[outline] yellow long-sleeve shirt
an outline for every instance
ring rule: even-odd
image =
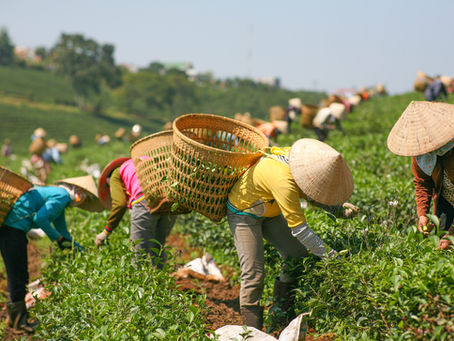
[[[228,199],[233,206],[240,211],[262,217],[274,217],[282,213],[291,228],[298,226],[306,222],[306,218],[300,205],[300,198],[306,198],[293,179],[288,165],[271,158],[265,157],[249,169],[241,176],[232,189],[229,194]]]

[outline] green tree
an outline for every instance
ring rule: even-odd
[[[165,74],[165,68],[163,64],[158,62],[151,62],[147,68],[143,69],[144,71],[148,71],[156,73],[161,75]]]
[[[14,60],[14,46],[11,41],[6,28],[2,28],[0,31],[0,65],[9,65],[13,64]]]
[[[38,56],[43,60],[48,56],[48,52],[46,48],[42,46],[35,48],[35,55]]]
[[[88,39],[80,34],[65,34],[63,33],[56,45],[52,48],[52,53],[55,57],[55,63],[59,72],[69,77],[74,93],[76,101],[82,109],[85,107],[87,97],[92,93],[99,95],[103,81],[109,86],[113,88],[121,85],[121,69],[115,65],[113,54],[114,52],[114,46],[109,44],[101,45],[92,39]]]

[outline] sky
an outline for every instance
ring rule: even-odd
[[[76,0],[0,0],[0,27],[5,26],[14,45],[33,47],[44,46],[49,48],[55,45],[62,33],[80,33],[103,44],[107,43],[115,45],[115,60],[117,64],[131,64],[141,68],[152,62],[191,62],[199,72],[212,72],[215,78],[241,78],[280,77],[282,87],[294,90],[311,90],[331,92],[341,88],[373,87],[378,83],[384,84],[389,92],[395,94],[411,91],[417,70],[421,70],[430,75],[443,75],[454,76],[454,0],[281,0],[277,1],[259,0]]]

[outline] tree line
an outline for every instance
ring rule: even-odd
[[[90,110],[99,113],[109,108],[119,110],[145,118],[164,118],[168,121],[181,114],[191,112],[217,113],[229,116],[237,112],[249,112],[255,116],[264,118],[268,116],[268,107],[275,105],[286,106],[289,98],[298,96],[306,103],[316,104],[326,95],[322,93],[306,91],[291,91],[256,82],[250,79],[235,78],[231,79],[216,79],[209,72],[190,77],[185,72],[175,68],[168,69],[161,62],[153,61],[146,67],[133,72],[115,63],[114,55],[115,47],[110,44],[101,44],[81,34],[72,34],[62,33],[55,45],[50,48],[39,47],[34,50],[35,56],[39,56],[39,62],[31,64],[17,58],[14,53],[14,46],[5,27],[0,32],[0,65],[40,68],[49,72],[55,72],[69,79],[74,94],[74,103],[84,110]]]

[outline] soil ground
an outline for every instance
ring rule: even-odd
[[[206,295],[206,299],[205,303],[207,308],[206,318],[210,329],[215,330],[225,325],[242,325],[242,319],[240,314],[239,299],[239,285],[231,285],[229,281],[222,282],[206,281],[201,275],[196,278],[180,278],[176,280],[180,290],[197,294],[202,294]],[[193,256],[198,253],[201,256],[200,252],[191,248],[185,242],[186,239],[177,234],[171,234],[167,241],[167,245],[184,261],[190,261]],[[28,253],[30,282],[40,277],[41,257],[41,252],[32,241],[28,245]],[[8,328],[4,331],[3,340],[15,340],[28,334],[15,334]],[[6,275],[0,272],[0,294],[6,297]],[[334,335],[327,334],[320,337],[307,336],[305,340],[329,341],[334,339]],[[6,317],[6,308],[5,304],[0,304],[0,321],[4,321]],[[315,333],[311,329],[309,333]],[[28,336],[29,341],[32,336]]]

